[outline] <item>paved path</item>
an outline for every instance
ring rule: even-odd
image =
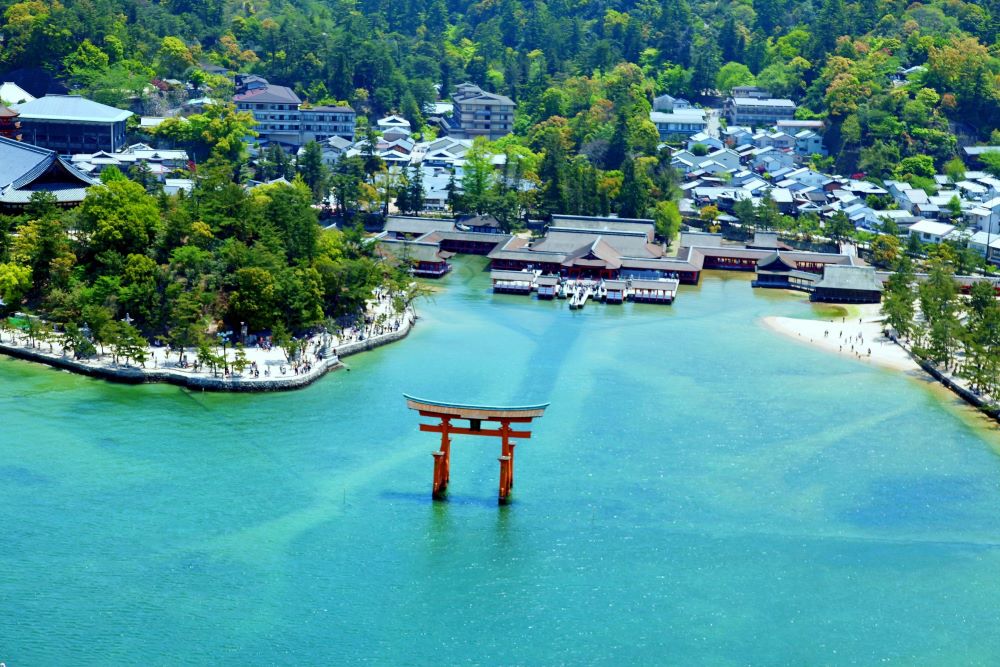
[[[73,359],[71,352],[63,348],[58,339],[31,344],[27,336],[20,332],[0,336],[0,352],[97,377],[128,382],[164,381],[184,385],[209,389],[265,391],[306,386],[340,364],[340,358],[405,337],[415,320],[415,313],[411,308],[400,314],[395,312],[391,296],[376,293],[368,305],[368,318],[372,321],[363,327],[346,329],[338,335],[323,332],[308,339],[305,354],[291,363],[280,348],[254,345],[243,349],[248,367],[241,372],[197,364],[197,349],[191,348],[179,351],[153,346],[147,347],[147,359],[144,365],[123,362],[117,363],[109,352],[90,359]],[[232,345],[225,349],[228,366],[235,360],[237,352]],[[215,348],[214,352],[221,355],[223,348]]]

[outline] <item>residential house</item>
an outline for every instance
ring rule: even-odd
[[[426,167],[432,167],[453,170],[456,162],[461,161],[471,148],[472,141],[467,139],[457,139],[453,137],[442,137],[432,141],[415,144],[412,156],[412,162],[417,162]]]
[[[939,244],[955,231],[955,226],[945,223],[927,220],[922,220],[910,226],[908,232],[910,236],[916,236],[921,242],[928,243]]]
[[[986,199],[989,193],[989,188],[981,183],[971,180],[963,180],[955,184],[955,187],[962,193],[962,197],[966,199],[980,201]]]
[[[793,134],[796,134],[803,130],[810,130],[820,134],[825,126],[824,120],[808,120],[786,119],[780,119],[775,124],[775,129]]]
[[[1000,236],[1000,198],[994,198],[973,207],[965,212],[965,217],[970,226],[993,235]]]
[[[803,167],[795,170],[785,175],[785,179],[802,185],[819,188],[824,188],[834,181],[827,175],[820,173],[808,168]]]
[[[677,110],[688,109],[692,107],[690,102],[681,98],[675,98],[669,95],[665,94],[654,98],[652,108],[653,111],[671,113]]]
[[[729,149],[713,151],[703,156],[697,156],[686,150],[678,151],[672,156],[671,164],[686,174],[691,174],[695,172],[705,172],[715,174],[741,169],[740,156],[736,152]]]
[[[182,191],[189,194],[193,189],[194,185],[194,181],[192,179],[180,178],[165,178],[163,185],[163,192],[167,195],[172,195]]]
[[[794,150],[796,154],[802,158],[809,158],[815,154],[822,156],[826,156],[828,152],[824,145],[822,136],[813,130],[805,129],[794,134],[795,142]]]
[[[691,150],[694,146],[699,144],[711,150],[718,150],[725,147],[724,143],[719,139],[711,136],[705,132],[699,132],[690,136],[685,143],[687,149]]]
[[[685,108],[670,113],[658,112],[650,112],[650,120],[656,127],[662,141],[681,140],[696,134],[705,132],[708,126],[705,109]]]
[[[411,126],[410,122],[401,116],[393,114],[380,119],[376,122],[378,130],[383,133],[383,137],[387,131],[405,132],[407,136],[411,134]]]
[[[996,152],[1000,153],[1000,146],[986,145],[988,146],[967,146],[962,149],[965,155],[968,159],[968,163],[974,165],[981,165],[980,157],[983,153],[990,152]]]
[[[749,164],[757,171],[761,173],[773,173],[778,170],[793,167],[795,163],[795,155],[789,152],[784,152],[771,147],[754,149],[750,155],[750,160]]]
[[[321,142],[320,143],[324,163],[330,166],[335,165],[348,151],[354,145],[351,141],[340,136],[335,135]],[[305,151],[301,147],[298,152],[300,155]]]
[[[732,147],[736,147],[746,145],[752,145],[754,133],[752,128],[740,126],[729,126],[721,130],[722,139],[727,146]]]
[[[968,247],[982,256],[992,263],[1000,263],[1000,235],[990,233],[983,231],[979,231],[972,235],[968,241]]]
[[[791,151],[795,148],[796,140],[794,136],[780,131],[772,131],[770,132],[763,132],[755,134],[752,138],[754,145],[760,148],[770,147],[782,151]]]

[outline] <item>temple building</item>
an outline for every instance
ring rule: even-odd
[[[19,113],[7,107],[0,105],[0,137],[19,141],[21,140],[20,123],[18,119]]]
[[[104,151],[113,153],[122,150],[126,145],[126,120],[134,114],[130,111],[115,108],[74,95],[48,95],[12,106],[20,115],[23,141],[64,154],[89,153]]]
[[[883,286],[881,280],[877,277],[873,268],[856,266],[827,266],[824,271],[822,279],[815,283],[810,299],[814,301],[838,303],[880,303]]]
[[[80,204],[84,199],[87,187],[97,182],[75,168],[53,151],[6,138],[0,136],[0,212],[19,213],[29,202],[33,193],[40,191],[52,192],[60,206],[69,207]]]
[[[391,258],[401,263],[410,265],[412,275],[420,277],[435,278],[440,278],[451,270],[451,266],[446,260],[455,254],[444,250],[436,243],[392,239],[381,235],[378,239],[377,253],[387,259]]]
[[[667,256],[662,246],[653,242],[653,221],[606,218],[555,216],[545,237],[537,242],[512,236],[489,254],[494,269],[519,271],[526,270],[563,276],[568,278],[639,279],[651,280],[675,279],[684,284],[698,284],[702,270],[758,271],[760,261],[778,252],[788,270],[819,276],[827,265],[851,265],[857,260],[847,255],[723,244],[721,235],[698,233],[682,233],[676,256]],[[759,286],[784,287],[788,281],[779,284]]]

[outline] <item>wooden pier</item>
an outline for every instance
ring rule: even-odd
[[[554,275],[543,275],[539,272],[500,270],[493,270],[491,276],[494,293],[530,295],[534,291],[541,300],[568,299],[570,309],[576,310],[584,308],[589,300],[595,300],[610,304],[621,304],[629,300],[637,302],[671,304],[676,298],[680,281],[673,279],[642,279],[638,278],[616,279],[569,279]]]

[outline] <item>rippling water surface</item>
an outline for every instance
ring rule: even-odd
[[[407,341],[347,360],[352,371],[332,374],[302,392],[255,396],[194,393],[167,386],[115,386],[11,360],[0,360],[0,654],[8,666],[76,664],[714,664],[990,664],[1000,655],[1000,464],[996,433],[925,383],[797,345],[758,326],[762,315],[811,316],[815,311],[797,296],[752,291],[745,275],[709,275],[698,288],[683,288],[674,307],[589,305],[578,313],[565,304],[492,296],[481,259],[459,262]],[[483,438],[455,440],[450,501],[429,501],[434,435],[417,433],[417,416],[404,408],[403,391],[436,399],[492,403],[552,402],[533,439],[520,444],[514,505],[496,507],[499,444]]]

